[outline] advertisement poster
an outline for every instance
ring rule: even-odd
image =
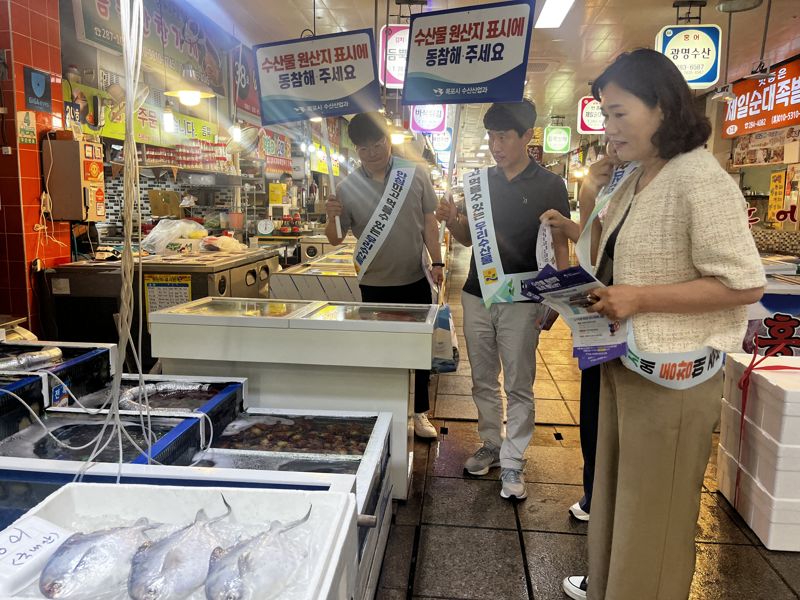
[[[266,170],[271,173],[275,173],[292,172],[291,142],[289,138],[285,136],[263,128],[260,135],[259,155],[265,159],[266,163]]]
[[[381,28],[380,35],[381,40],[379,58],[379,66],[380,82],[390,89],[402,89],[404,84],[407,58],[410,25],[402,24],[390,24]]]
[[[733,159],[734,166],[777,164],[784,162],[784,147],[786,139],[786,130],[780,129],[772,131],[765,131],[743,136],[736,140]]]
[[[800,59],[773,69],[774,76],[764,80],[743,80],[733,85],[733,91],[736,95],[736,100],[728,102],[723,125],[723,138],[733,138],[745,134],[763,131],[770,129],[800,125]]]
[[[484,6],[415,14],[411,18],[408,60],[402,102],[406,105],[443,103],[447,104],[521,101],[523,95],[534,12],[534,0],[515,0]]]
[[[544,153],[563,154],[569,152],[571,143],[571,131],[570,127],[562,126],[547,126],[544,131]]]
[[[143,67],[162,75],[166,67],[168,81],[176,85],[180,79],[183,65],[189,64],[193,67],[199,79],[219,95],[227,97],[228,65],[223,52],[236,45],[232,37],[203,15],[190,7],[188,3],[177,3],[170,0],[144,0]],[[79,40],[102,50],[122,54],[121,18],[118,1],[110,0],[72,0],[77,32]]]
[[[240,46],[239,51],[233,50],[230,57],[231,67],[233,96],[237,113],[242,113],[256,117],[260,117],[260,109],[257,85],[257,72],[253,50],[244,46]]]
[[[381,106],[380,91],[377,75],[372,29],[258,45],[254,51],[258,72],[262,124],[267,125],[308,119],[312,117],[338,116],[378,110]]]
[[[42,112],[52,112],[51,82],[50,74],[32,68],[28,66],[23,66],[24,80],[25,104],[25,109]]]
[[[675,25],[664,27],[657,36],[655,49],[670,58],[678,68],[692,89],[704,89],[713,85],[719,80],[720,64],[720,52],[721,28],[716,25]]]

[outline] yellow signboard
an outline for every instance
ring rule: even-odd
[[[314,142],[314,150],[311,154],[310,158],[311,170],[323,174],[328,174],[328,169],[326,153],[326,148],[320,145],[316,142]],[[338,161],[332,158],[333,172],[334,176],[339,176],[339,165]]]
[[[785,179],[786,171],[780,171],[771,173],[770,182],[770,191],[768,205],[767,222],[775,222],[777,212],[783,209],[784,205]]]
[[[284,197],[287,192],[287,188],[286,184],[274,183],[269,183],[269,205],[279,205],[284,203]]]

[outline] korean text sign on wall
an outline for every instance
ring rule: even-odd
[[[727,103],[723,129],[723,137],[732,138],[746,134],[800,124],[800,60],[796,60],[783,66],[774,68],[772,77],[762,80],[745,80],[734,84],[733,91],[736,95],[736,100]]]
[[[412,15],[407,67],[402,104],[473,103],[504,101],[521,101],[523,93],[534,10],[534,0],[515,0],[469,9],[458,9]]]
[[[317,116],[337,116],[377,110],[380,106],[380,96],[374,51],[374,42],[371,29],[260,45],[255,50],[260,89],[261,116],[263,125],[303,120]]]
[[[668,26],[663,28],[656,37],[656,50],[670,58],[682,73],[691,89],[703,89],[715,84],[719,80],[720,62],[719,57],[721,30],[717,25],[693,25],[689,26]]]

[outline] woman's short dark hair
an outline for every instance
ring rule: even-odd
[[[375,112],[356,114],[350,121],[348,127],[348,134],[353,144],[357,146],[362,146],[374,143],[388,136],[388,132],[385,119],[382,114]]]
[[[521,138],[528,130],[533,128],[535,124],[537,116],[535,105],[529,100],[525,99],[520,102],[502,103],[498,103],[492,104],[485,114],[483,120],[484,127],[488,130],[499,131],[515,130]]]
[[[649,108],[660,107],[663,114],[663,121],[651,140],[661,158],[668,159],[701,146],[707,141],[712,129],[709,119],[697,109],[691,91],[682,74],[669,58],[654,50],[642,48],[620,55],[592,84],[592,95],[599,101],[602,90],[611,82],[642,100]]]

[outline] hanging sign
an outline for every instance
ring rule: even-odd
[[[382,26],[380,33],[380,41],[379,66],[380,82],[388,89],[402,89],[405,76],[408,47],[409,25],[401,24],[391,24]]]
[[[761,80],[743,80],[733,85],[733,91],[736,95],[736,100],[728,102],[723,125],[723,138],[732,138],[746,134],[800,124],[800,59],[775,68],[773,77]]]
[[[184,65],[192,66],[198,78],[218,95],[227,96],[228,79],[227,74],[228,63],[223,53],[230,47],[236,47],[233,38],[212,21],[189,5],[200,3],[178,2],[163,0],[144,0],[143,47],[142,64],[153,72],[162,74],[166,69],[170,83],[176,85],[180,80]],[[122,54],[122,36],[120,2],[112,0],[72,0],[77,35],[79,40],[107,52]]]
[[[446,105],[440,104],[435,105],[420,105],[414,106],[411,112],[411,119],[410,128],[412,132],[421,133],[443,132],[445,129],[447,114],[447,109]]]
[[[670,58],[682,73],[691,89],[703,89],[715,84],[719,80],[720,62],[719,57],[721,33],[720,27],[716,25],[692,25],[682,26],[677,25],[664,27],[657,35],[655,49]]]
[[[429,135],[433,149],[437,153],[447,152],[451,151],[452,139],[452,128],[448,127],[445,130],[439,133],[433,133]]]
[[[544,147],[543,149],[545,153],[564,154],[570,150],[571,138],[571,131],[570,127],[562,126],[547,126],[544,131]]]
[[[260,108],[256,77],[256,68],[254,55],[251,49],[243,46],[240,50],[233,50],[230,55],[232,80],[231,88],[237,112],[243,112],[250,115],[256,116],[260,115]]]
[[[774,222],[778,211],[782,210],[784,206],[784,188],[786,176],[786,171],[778,171],[772,173],[770,177],[770,185],[768,206],[767,219],[768,222]]]
[[[600,103],[592,96],[585,96],[580,99],[578,109],[578,122],[577,131],[581,134],[592,134],[601,135],[605,133],[605,117],[602,115]]]
[[[372,30],[364,30],[258,45],[255,50],[260,93],[262,125],[305,120],[311,117],[338,116],[378,110],[381,104],[376,68]]]
[[[469,103],[508,102],[522,100],[531,35],[534,0],[514,0],[477,7],[456,9],[412,15],[407,66],[402,101],[405,105],[428,104],[440,102],[448,104]]]

